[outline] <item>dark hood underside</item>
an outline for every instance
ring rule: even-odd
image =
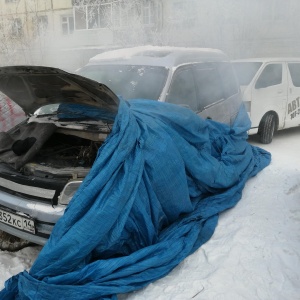
[[[33,66],[13,66],[9,67],[0,67],[0,90],[20,106],[26,114],[31,115],[39,108],[48,104],[65,103],[72,103],[88,105],[101,108],[113,112],[117,112],[119,100],[117,96],[106,86],[90,79],[63,71],[59,69],[47,67]]]

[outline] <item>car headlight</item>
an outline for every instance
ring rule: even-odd
[[[60,194],[58,203],[62,205],[68,205],[70,201],[79,187],[82,182],[83,181],[72,181],[65,185],[65,186],[61,194]]]

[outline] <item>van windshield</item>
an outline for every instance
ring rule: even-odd
[[[233,62],[233,66],[240,84],[241,86],[245,86],[249,84],[251,84],[250,83],[262,64],[262,62]]]
[[[158,100],[160,96],[167,79],[168,73],[168,68],[157,66],[113,65],[95,65],[93,66],[87,66],[77,72],[78,74],[94,80],[106,85],[116,94],[123,97],[125,99],[145,99]]]

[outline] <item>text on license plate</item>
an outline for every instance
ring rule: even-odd
[[[15,214],[5,211],[4,211],[0,209],[0,222],[4,223],[16,228],[35,234],[35,225],[33,220],[19,216]]]

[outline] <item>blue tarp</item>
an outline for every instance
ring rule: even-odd
[[[238,202],[247,179],[255,175],[270,162],[270,153],[246,143],[247,134],[250,124],[247,114],[242,106],[234,126],[230,127],[210,120],[203,120],[187,109],[170,104],[143,100],[136,100],[128,102],[121,100],[112,132],[99,151],[93,167],[69,205],[63,217],[58,221],[48,242],[44,247],[29,272],[24,271],[5,282],[5,288],[0,294],[0,299],[116,299],[116,295],[139,289],[153,281],[166,275],[185,258],[210,239],[216,227],[219,213],[234,206]]]

